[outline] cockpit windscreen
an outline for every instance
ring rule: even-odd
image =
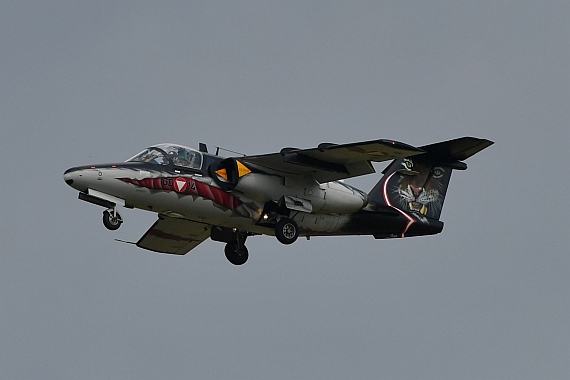
[[[178,145],[170,144],[160,144],[146,149],[128,160],[128,162],[143,162],[164,165],[172,164],[178,166],[199,170],[202,165],[202,155],[200,152],[190,148]]]

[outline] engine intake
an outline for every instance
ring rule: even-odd
[[[252,171],[235,158],[227,158],[219,162],[210,166],[209,173],[218,186],[225,191],[231,191],[236,187],[240,178],[250,173]]]

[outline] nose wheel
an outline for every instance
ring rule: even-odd
[[[123,221],[122,217],[118,212],[115,207],[115,209],[111,209],[103,211],[103,223],[106,228],[110,230],[117,230],[121,225]]]

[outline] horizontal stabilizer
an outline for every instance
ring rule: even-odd
[[[438,156],[447,160],[455,160],[462,161],[468,158],[493,144],[493,141],[471,137],[463,137],[457,139],[436,143],[419,148],[427,152]]]

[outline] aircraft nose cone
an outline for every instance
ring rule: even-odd
[[[75,167],[69,169],[64,172],[63,177],[64,181],[70,186],[75,189],[82,191],[86,189],[85,183],[85,179],[83,175],[85,171],[84,168],[79,167]]]
[[[70,171],[72,169],[68,169],[70,170],[65,171],[63,177],[65,182],[71,187],[74,181],[73,176]]]

